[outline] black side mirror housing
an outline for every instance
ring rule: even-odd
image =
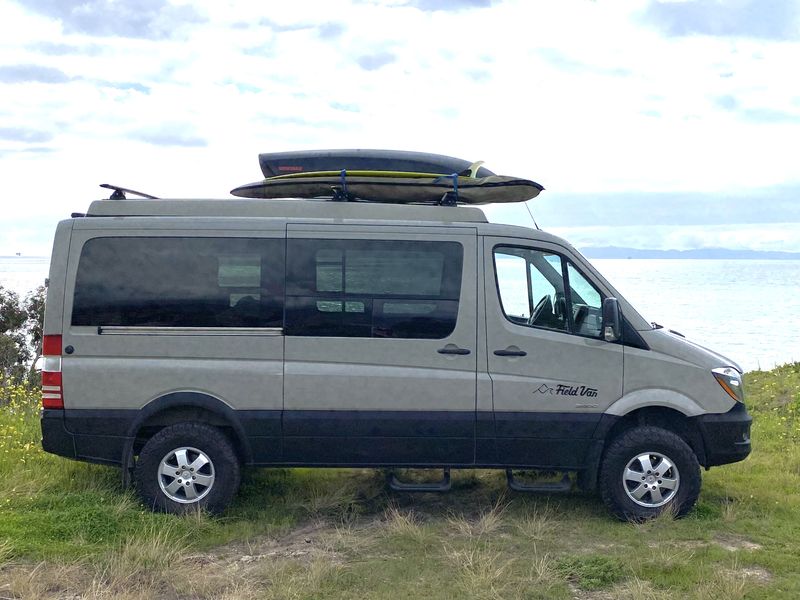
[[[602,310],[602,323],[603,339],[608,342],[615,342],[620,340],[622,336],[622,320],[618,300],[612,297],[603,299]]]

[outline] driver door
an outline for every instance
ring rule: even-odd
[[[605,409],[622,395],[623,349],[621,344],[602,340],[601,306],[603,298],[610,295],[582,274],[578,263],[560,246],[511,238],[486,237],[483,246],[483,258],[487,281],[485,288],[488,372],[491,378],[498,460],[506,465],[548,468],[580,468],[597,424]]]

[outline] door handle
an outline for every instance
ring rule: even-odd
[[[461,348],[452,344],[448,344],[448,345],[444,347],[437,350],[437,352],[441,354],[458,355],[468,355],[472,352],[470,350],[465,348]]]
[[[515,346],[511,346],[507,348],[500,350],[495,350],[494,354],[498,356],[502,356],[519,357],[526,356],[528,352],[521,350]]]

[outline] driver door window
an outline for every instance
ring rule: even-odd
[[[501,246],[494,248],[494,258],[499,296],[505,317],[515,324],[571,333],[583,336],[599,338],[602,332],[602,295],[577,269],[572,263],[558,254],[527,248]]]
[[[523,248],[502,247],[495,249],[494,256],[498,288],[505,317],[516,324],[561,331],[568,331],[562,260],[559,255]]]
[[[527,264],[525,258],[511,252],[507,252],[504,249],[495,253],[495,268],[497,275],[498,288],[505,316],[514,322],[521,324],[526,323],[530,317],[532,308],[528,291],[526,272]]]

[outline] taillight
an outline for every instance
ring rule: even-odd
[[[42,375],[42,406],[46,409],[64,409],[63,398],[61,362],[62,335],[45,335],[43,339],[43,362]]]

